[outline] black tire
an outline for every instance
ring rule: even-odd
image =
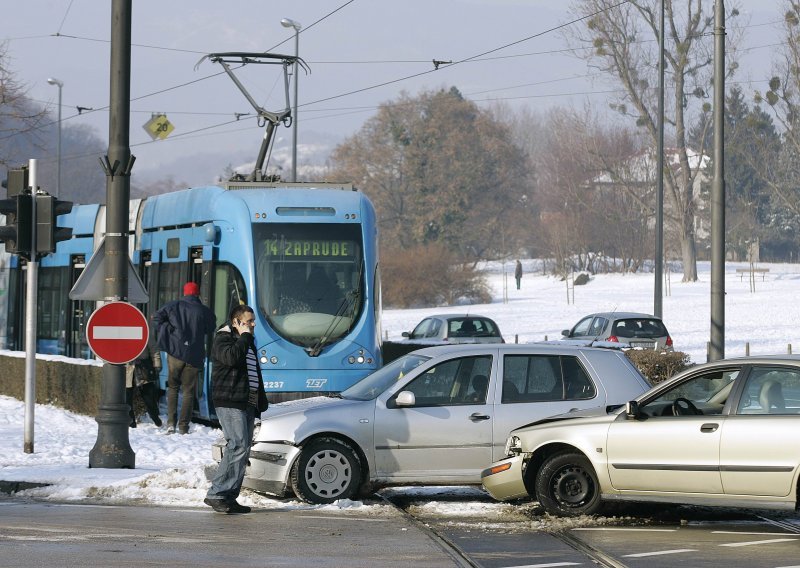
[[[550,514],[563,517],[570,517],[595,514],[601,508],[600,489],[598,479],[589,459],[582,454],[565,452],[553,455],[545,461],[536,478],[536,490],[539,503]]]
[[[334,438],[320,438],[311,442],[304,446],[299,457],[292,467],[290,478],[292,488],[296,496],[303,501],[316,504],[325,504],[332,503],[340,499],[349,499],[357,495],[361,481],[361,462],[356,452],[344,441]]]

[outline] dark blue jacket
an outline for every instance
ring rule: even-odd
[[[213,333],[216,327],[214,314],[212,310],[202,304],[199,297],[190,295],[166,304],[153,315],[153,320],[157,328],[158,347],[172,356],[201,369],[204,363],[206,342],[209,335]]]

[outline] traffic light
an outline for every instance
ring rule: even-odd
[[[44,193],[36,196],[36,216],[37,230],[36,245],[37,253],[46,254],[55,251],[56,243],[71,238],[73,229],[57,226],[57,216],[71,212],[73,203],[68,201],[62,201],[51,195]]]
[[[0,241],[5,243],[6,252],[20,255],[27,258],[30,256],[32,231],[31,223],[32,207],[31,193],[19,193],[8,199],[0,200],[0,212],[6,215],[6,226],[0,226]]]

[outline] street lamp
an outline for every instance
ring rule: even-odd
[[[57,150],[57,173],[56,196],[60,196],[61,176],[61,126],[62,118],[61,114],[62,110],[62,89],[64,85],[63,82],[56,78],[51,77],[46,80],[50,85],[54,85],[58,87],[58,127]]]
[[[298,95],[299,67],[297,58],[299,57],[299,32],[302,27],[300,23],[288,18],[284,18],[280,21],[282,26],[288,28],[292,27],[295,31],[295,51],[294,74],[294,107],[292,111],[293,144],[292,147],[292,182],[297,182],[297,129],[298,119],[297,115]]]

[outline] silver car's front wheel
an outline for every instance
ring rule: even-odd
[[[357,493],[361,479],[361,465],[357,454],[347,443],[335,438],[322,438],[308,443],[302,450],[292,469],[290,479],[293,491],[303,501],[318,504],[323,504],[353,497]]]

